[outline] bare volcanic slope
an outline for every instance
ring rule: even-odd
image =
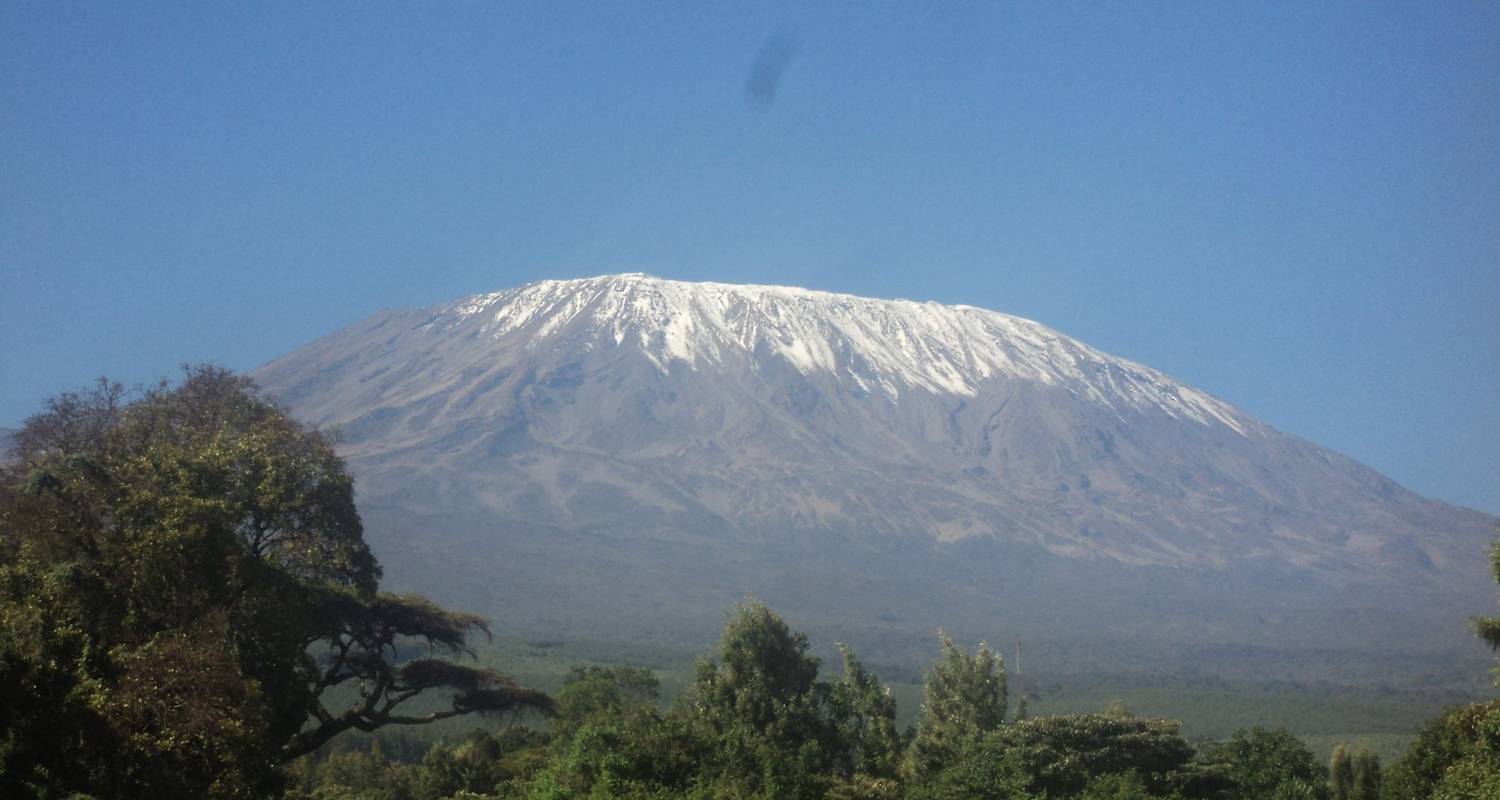
[[[374,538],[395,578],[441,579],[450,600],[542,626],[576,626],[580,614],[608,628],[719,622],[719,610],[748,591],[839,625],[1008,626],[1025,613],[1043,622],[1190,639],[1299,636],[1356,640],[1376,626],[1455,627],[1455,609],[1482,610],[1489,599],[1482,558],[1495,519],[1417,496],[1346,457],[1273,429],[1232,406],[1141,364],[1111,356],[1032,321],[971,307],[866,298],[793,288],[678,282],[633,274],[538,283],[417,311],[385,311],[276,360],[254,376],[308,422],[339,428]]]

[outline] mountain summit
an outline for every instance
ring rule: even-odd
[[[1168,590],[1184,580],[1208,592],[1278,587],[1277,602],[1379,603],[1427,591],[1445,608],[1487,595],[1481,559],[1494,519],[1417,496],[1352,460],[1267,426],[1231,405],[1146,366],[1101,352],[1036,322],[968,306],[874,299],[788,287],[692,283],[628,274],[536,283],[422,310],[383,312],[276,360],[254,374],[263,386],[311,423],[339,428],[377,544],[435,564],[461,550],[467,567],[569,597],[599,594],[597,613],[642,606],[677,609],[710,596],[731,602],[746,591],[803,598],[810,608],[836,594],[858,609],[857,597],[890,618],[915,618],[887,589],[929,596],[928,608],[962,615],[1050,575],[1034,598],[1057,592],[1084,608],[1098,587],[1139,579]],[[557,577],[519,576],[518,560]],[[466,579],[501,603],[477,573]],[[953,598],[954,581],[964,582],[969,601]]]
[[[515,290],[478,296],[440,310],[433,324],[442,330],[453,329],[478,314],[482,331],[499,341],[515,331],[541,342],[560,332],[588,348],[631,345],[665,373],[677,361],[693,369],[736,369],[779,358],[806,377],[834,377],[843,390],[861,397],[875,392],[894,402],[905,391],[976,398],[982,385],[998,377],[1060,385],[1101,406],[1151,407],[1175,416],[1207,423],[1210,417],[1243,433],[1233,409],[1145,367],[1105,355],[1031,321],[970,307],[876,299],[780,286],[754,286],[668,281],[637,273],[580,280],[540,282]]]

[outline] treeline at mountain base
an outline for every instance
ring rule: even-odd
[[[1372,753],[1338,748],[1326,765],[1288,730],[1249,729],[1219,741],[1189,742],[1173,721],[1136,718],[1123,710],[1030,718],[1024,694],[1012,699],[1003,660],[983,644],[971,653],[940,634],[938,658],[926,673],[921,711],[910,730],[899,730],[891,691],[845,647],[838,678],[826,678],[806,639],[758,600],[732,613],[716,655],[699,662],[690,686],[664,708],[655,672],[625,665],[578,668],[553,698],[472,662],[471,636],[487,631],[482,620],[417,597],[379,592],[380,568],[365,543],[348,473],[323,434],[301,427],[237,376],[208,367],[190,369],[181,384],[128,393],[111,383],[54,399],[23,428],[0,467],[0,798],[259,798],[411,800],[446,798],[922,798],[1270,800],[1493,800],[1500,797],[1500,700],[1457,708],[1426,724],[1405,756],[1385,770]],[[337,748],[341,738],[473,714],[497,716],[515,723],[414,752]],[[1500,617],[1477,621],[1479,636],[1500,647]]]
[[[894,701],[882,683],[846,648],[840,677],[825,682],[805,640],[760,602],[739,606],[726,626],[717,657],[699,662],[697,679],[667,711],[660,708],[654,674],[633,666],[576,668],[557,695],[556,713],[545,732],[517,724],[494,733],[478,730],[460,742],[436,745],[418,758],[392,757],[373,739],[370,748],[309,757],[293,765],[289,797],[433,800],[453,797],[558,798],[1017,798],[1327,798],[1373,800],[1381,796],[1382,770],[1373,754],[1336,751],[1331,771],[1287,730],[1251,729],[1222,741],[1193,744],[1181,737],[1176,722],[1135,718],[1123,709],[1091,714],[1027,718],[1024,697],[1011,703],[1002,659],[983,644],[971,654],[941,636],[941,656],[928,672],[920,720],[911,731],[896,730]]]

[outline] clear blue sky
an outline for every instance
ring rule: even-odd
[[[1274,425],[1356,457],[1422,493],[1494,512],[1500,500],[1500,4],[1023,3],[801,4],[165,4],[12,2],[0,5],[0,425],[17,425],[44,397],[102,374],[141,382],[203,359],[245,370],[384,307],[415,307],[538,279],[637,270],[675,278],[786,283],[862,294],[967,303],[1034,318],[1103,349],[1153,365],[1230,401]]]

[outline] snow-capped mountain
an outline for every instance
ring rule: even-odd
[[[786,287],[688,283],[630,274],[537,283],[422,310],[383,312],[266,365],[255,377],[305,420],[339,429],[377,538],[386,548],[438,562],[462,550],[467,564],[522,583],[517,561],[560,575],[552,594],[581,592],[563,565],[598,560],[585,573],[588,591],[631,595],[628,605],[674,606],[690,596],[734,597],[772,585],[813,602],[847,582],[849,598],[882,584],[947,598],[952,576],[922,587],[923,563],[962,552],[977,581],[1023,582],[1033,573],[1176,576],[1226,590],[1242,580],[1300,583],[1376,598],[1427,590],[1461,604],[1485,587],[1481,559],[1494,519],[1416,496],[1348,458],[1273,429],[1227,403],[1140,364],[1106,354],[1035,322],[973,307],[866,298]],[[439,518],[464,534],[415,539],[410,532]],[[998,584],[978,592],[981,605],[1005,596]]]
[[[1154,408],[1173,416],[1207,423],[1211,418],[1244,433],[1236,410],[1146,367],[1100,353],[1032,321],[971,307],[875,299],[789,287],[677,282],[632,274],[582,280],[541,282],[518,289],[474,297],[439,310],[429,325],[449,331],[478,315],[481,334],[500,340],[517,331],[534,340],[529,348],[576,323],[576,340],[586,349],[623,346],[627,339],[664,374],[675,361],[693,368],[730,369],[758,363],[751,354],[783,359],[805,376],[824,375],[838,379],[845,390],[860,394],[878,393],[897,401],[903,391],[919,390],[938,395],[976,397],[982,384],[994,378],[1018,379],[1059,386],[1104,407]]]

